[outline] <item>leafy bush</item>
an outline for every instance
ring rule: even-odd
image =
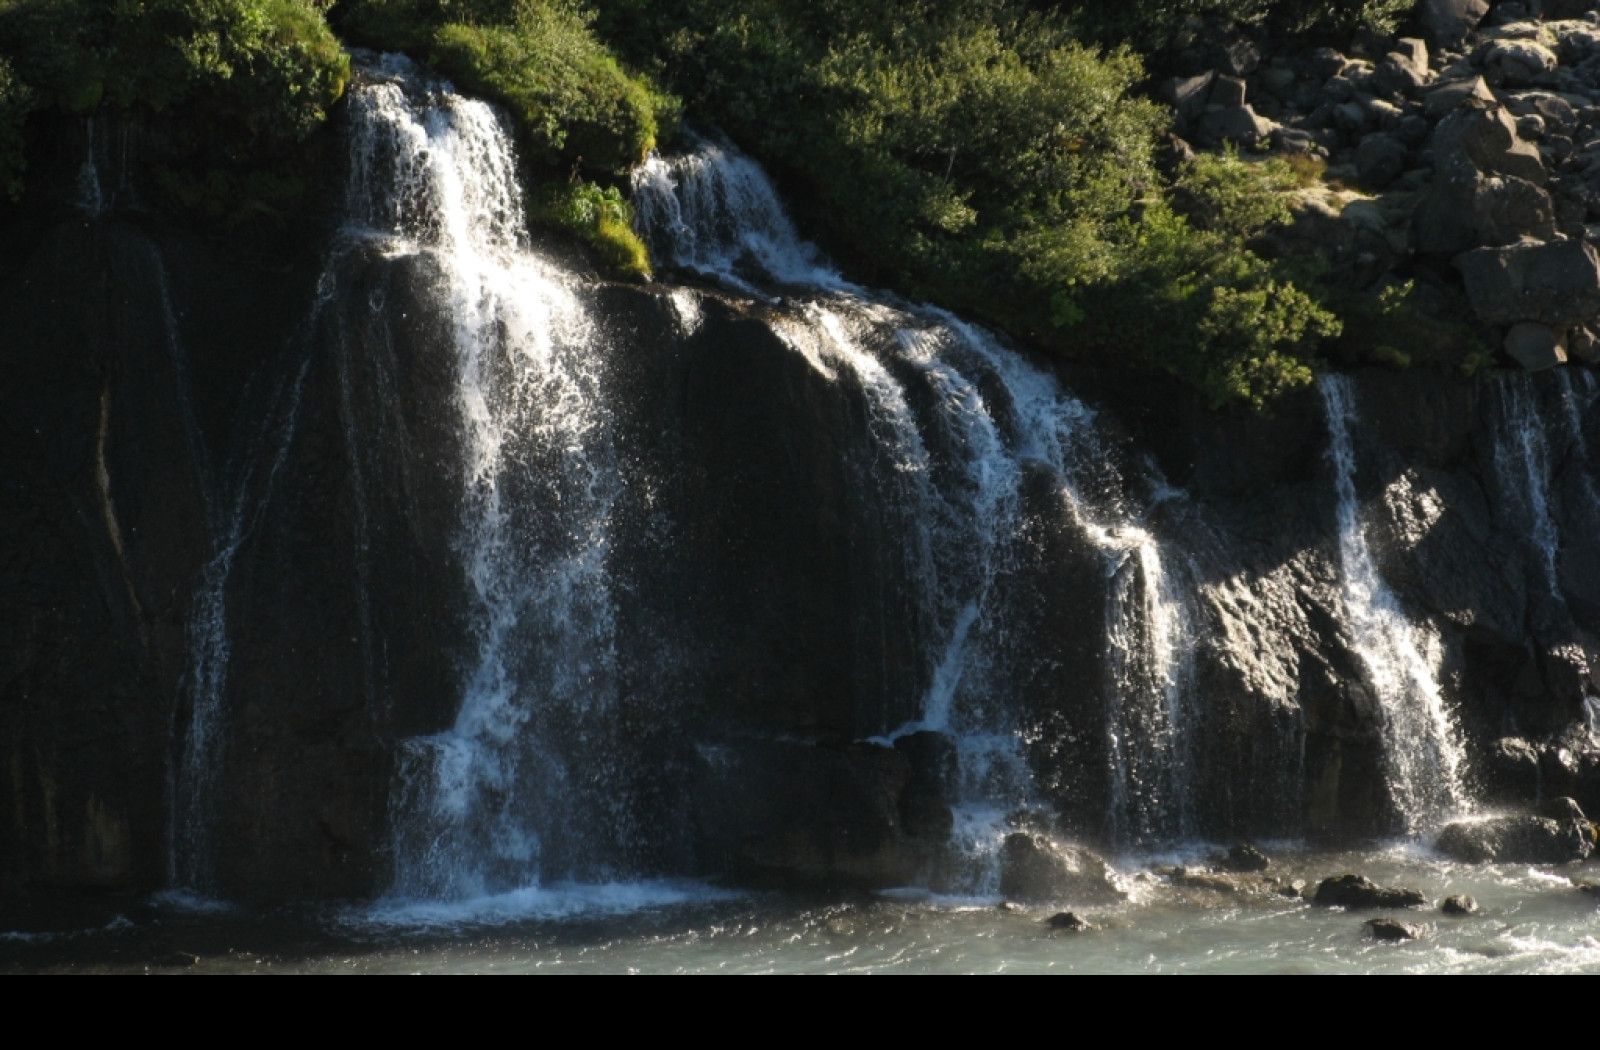
[[[566,230],[591,246],[606,264],[622,275],[636,277],[649,277],[651,272],[648,250],[632,229],[632,209],[615,187],[603,189],[587,182],[547,183],[537,188],[530,200],[529,219],[533,222]]]
[[[1093,39],[1108,41],[1138,40],[1140,49],[1147,53],[1191,43],[1195,32],[1208,22],[1231,22],[1240,26],[1258,26],[1307,39],[1327,39],[1344,46],[1353,32],[1364,30],[1382,34],[1392,33],[1415,5],[1415,0],[1076,0],[1052,5],[1070,14],[1081,31]]]
[[[587,15],[559,0],[349,0],[334,11],[337,23],[357,42],[382,49],[407,51],[437,68],[465,91],[496,101],[511,112],[532,162],[548,176],[579,170],[602,176],[615,176],[640,161],[653,146],[663,124],[676,123],[676,101],[654,90],[646,80],[627,73],[591,32]]]

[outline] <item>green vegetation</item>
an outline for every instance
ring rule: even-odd
[[[1231,157],[1202,159],[1167,196],[1151,161],[1165,113],[1134,91],[1145,74],[1138,55],[1084,43],[1082,5],[1065,16],[1002,0],[949,5],[922,0],[763,0],[754,4],[732,0],[616,0],[603,6],[598,28],[638,63],[685,97],[698,115],[715,121],[799,191],[832,246],[876,281],[975,315],[1055,354],[1175,374],[1215,404],[1262,403],[1308,381],[1319,343],[1338,334],[1339,322],[1280,266],[1252,253],[1246,243],[1263,225],[1288,218],[1281,193],[1303,177],[1282,164],[1256,165]],[[1151,18],[1189,5],[1131,4]]]
[[[1051,5],[1069,13],[1085,36],[1102,41],[1137,40],[1146,52],[1190,44],[1195,34],[1207,21],[1224,20],[1243,25],[1267,27],[1278,33],[1298,36],[1310,40],[1327,39],[1343,46],[1354,31],[1365,30],[1386,35],[1394,31],[1400,21],[1415,5],[1414,0],[1079,0]]]
[[[632,210],[616,187],[602,188],[590,183],[576,181],[567,183],[546,183],[536,188],[530,199],[529,222],[563,229],[577,236],[594,249],[600,260],[620,275],[632,277],[648,277],[651,272],[649,256],[645,246],[632,229]]]
[[[188,188],[175,199],[181,205],[203,201],[205,215],[242,214],[271,206],[248,197],[252,187],[294,181],[291,175],[269,172],[323,123],[328,109],[343,93],[349,74],[348,59],[316,8],[303,0],[0,0],[0,59],[7,63],[9,91],[0,87],[0,157],[9,158],[7,144],[17,142],[19,104],[5,105],[8,93],[35,106],[83,115],[103,108],[120,113],[140,112],[155,117],[160,131],[155,137],[164,184]],[[7,189],[17,194],[17,162],[6,160],[4,169],[14,175]]]

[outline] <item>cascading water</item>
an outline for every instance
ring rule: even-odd
[[[1439,682],[1437,642],[1424,628],[1411,622],[1382,578],[1368,546],[1355,486],[1356,461],[1352,432],[1358,421],[1353,385],[1345,376],[1325,376],[1319,382],[1330,435],[1328,458],[1334,470],[1344,611],[1353,649],[1361,660],[1367,682],[1381,709],[1386,782],[1393,803],[1409,834],[1437,826],[1445,817],[1463,808],[1468,800],[1463,788],[1464,754],[1455,717],[1446,705]]]
[[[404,742],[391,806],[396,896],[458,899],[526,887],[553,877],[605,875],[608,852],[592,841],[597,834],[619,834],[619,803],[608,792],[603,725],[616,688],[613,610],[608,581],[609,516],[620,485],[601,410],[598,342],[572,292],[529,249],[511,141],[494,110],[426,79],[401,59],[385,58],[352,93],[351,219],[391,257],[424,255],[437,271],[433,293],[453,340],[465,451],[461,553],[474,601],[476,652],[454,726],[444,732]]]
[[[813,246],[799,238],[760,167],[727,146],[701,142],[681,157],[653,157],[634,177],[634,201],[640,229],[659,258],[767,300],[780,288],[795,308],[787,339],[830,379],[842,369],[874,405],[874,439],[892,446],[901,483],[892,497],[902,502],[919,564],[910,577],[928,627],[923,644],[927,664],[920,718],[890,735],[934,728],[956,737],[961,771],[956,839],[969,856],[993,852],[1008,810],[1031,801],[1032,791],[1007,677],[994,642],[1005,629],[1005,611],[992,607],[996,579],[1010,567],[1022,528],[1024,463],[1045,463],[1058,480],[1062,508],[1103,552],[1106,562],[1108,651],[1105,668],[1113,834],[1132,845],[1185,832],[1186,780],[1190,762],[1187,674],[1191,621],[1155,537],[1122,502],[1123,481],[1095,434],[1094,414],[1047,375],[986,334],[940,311],[896,303],[844,281]],[[981,392],[996,388],[1005,405],[990,405]],[[993,877],[993,866],[978,865],[977,885]],[[908,404],[935,406],[919,415]]]
[[[1550,451],[1531,376],[1518,373],[1505,376],[1497,385],[1497,409],[1493,425],[1495,471],[1505,499],[1524,519],[1516,524],[1519,530],[1525,530],[1533,546],[1548,594],[1557,601],[1561,601],[1557,572],[1559,538],[1550,505]]]

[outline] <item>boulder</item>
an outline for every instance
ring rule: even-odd
[[[1435,130],[1432,142],[1436,170],[1439,176],[1454,182],[1471,181],[1467,171],[1516,177],[1542,186],[1548,176],[1536,145],[1519,138],[1513,118],[1500,106],[1477,99],[1468,99],[1441,121]]]
[[[1452,895],[1445,898],[1440,905],[1440,910],[1443,914],[1455,916],[1467,916],[1477,913],[1479,909],[1476,899],[1469,895]]]
[[[1569,796],[1560,796],[1544,800],[1540,805],[1538,811],[1540,816],[1556,820],[1562,823],[1577,821],[1587,823],[1588,819],[1578,802]]]
[[[897,738],[893,748],[907,757],[910,767],[910,777],[900,799],[901,822],[906,835],[937,841],[947,840],[954,824],[951,802],[954,796],[958,774],[958,760],[955,742],[948,734],[932,731],[920,731]]]
[[[1271,861],[1262,851],[1250,844],[1242,843],[1231,847],[1226,856],[1217,865],[1228,872],[1260,872],[1270,867]]]
[[[1487,0],[1421,0],[1418,13],[1421,23],[1436,48],[1453,48],[1459,46],[1487,15],[1490,5]]]
[[[1473,99],[1491,103],[1495,101],[1494,94],[1480,75],[1466,79],[1447,81],[1433,87],[1426,92],[1423,103],[1425,116],[1431,120],[1440,120],[1467,101]]]
[[[1600,312],[1600,257],[1593,246],[1579,241],[1562,241],[1546,244],[1522,244],[1508,247],[1480,248],[1455,257],[1454,264],[1463,275],[1469,299],[1478,318],[1491,324],[1512,324],[1525,320],[1536,320],[1556,328],[1581,323]]]
[[[1365,925],[1374,939],[1385,942],[1398,942],[1416,939],[1421,936],[1422,928],[1416,925],[1389,918],[1368,919]]]
[[[1327,906],[1341,906],[1349,908],[1388,908],[1421,906],[1427,904],[1427,897],[1418,890],[1403,888],[1383,888],[1361,875],[1347,874],[1324,879],[1318,886],[1312,899],[1314,903]]]
[[[1073,912],[1058,912],[1050,917],[1046,923],[1051,930],[1074,932],[1082,932],[1094,929],[1093,925]]]
[[[1219,76],[1214,79],[1207,104],[1227,109],[1244,106],[1247,100],[1247,85],[1243,79],[1229,76]]]
[[[1542,816],[1520,815],[1451,823],[1440,834],[1435,847],[1443,854],[1457,860],[1470,863],[1556,864],[1584,860],[1592,853],[1594,845],[1591,834],[1592,825],[1578,821],[1562,822]]]
[[[1524,39],[1505,39],[1495,41],[1487,45],[1475,56],[1485,71],[1486,78],[1491,85],[1524,86],[1546,83],[1559,65],[1558,56],[1550,49],[1537,41]]]
[[[1374,132],[1363,137],[1357,149],[1356,158],[1357,169],[1362,182],[1371,187],[1380,189],[1388,185],[1404,171],[1407,154],[1406,147],[1392,135],[1381,132]]]
[[[1567,347],[1569,358],[1578,360],[1591,365],[1600,363],[1600,336],[1597,336],[1593,326],[1581,325],[1571,329],[1568,334]]]
[[[1341,73],[1348,61],[1342,53],[1327,47],[1321,47],[1311,51],[1305,60],[1305,70],[1313,78],[1324,81]]]
[[[1069,900],[1086,904],[1114,903],[1125,899],[1125,894],[1115,885],[1110,868],[1102,858],[1088,849],[1059,843],[1040,833],[1016,832],[1007,836],[1002,845],[1000,888],[1005,898],[1022,901]]]
[[[1537,796],[1540,779],[1538,748],[1521,737],[1503,737],[1490,744],[1484,765],[1484,784],[1487,801],[1505,803],[1532,803]]]
[[[1219,67],[1234,77],[1245,77],[1256,71],[1261,63],[1261,55],[1256,45],[1247,39],[1240,38],[1233,41],[1221,49]]]
[[[1258,116],[1248,104],[1225,108],[1209,108],[1199,121],[1199,138],[1210,144],[1232,143],[1252,146],[1257,142],[1270,136],[1275,126],[1272,122]]]
[[[1420,91],[1429,81],[1431,74],[1427,64],[1426,49],[1424,45],[1420,65],[1410,55],[1399,51],[1389,53],[1378,64],[1374,72],[1374,82],[1380,91],[1389,94],[1411,96]]]
[[[1535,322],[1520,322],[1509,329],[1504,339],[1503,346],[1508,356],[1527,372],[1539,372],[1565,364],[1567,359],[1562,334],[1546,325]]]
[[[1500,246],[1513,245],[1527,238],[1542,241],[1553,240],[1557,231],[1553,200],[1544,189],[1525,180],[1507,176],[1488,176],[1479,179],[1474,189],[1472,204],[1472,222],[1478,240],[1485,245]]]
[[[1165,82],[1162,87],[1161,95],[1180,115],[1189,120],[1198,119],[1203,113],[1210,100],[1210,93],[1216,77],[1214,72],[1208,71],[1200,75],[1186,78],[1176,77]]]

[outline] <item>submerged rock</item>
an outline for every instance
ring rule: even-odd
[[[1047,921],[1047,925],[1053,930],[1080,932],[1094,929],[1094,925],[1072,912],[1058,912],[1050,917]]]
[[[1378,908],[1411,907],[1427,905],[1427,898],[1421,891],[1407,888],[1385,888],[1358,874],[1345,874],[1324,879],[1318,886],[1313,899],[1315,904],[1353,908]]]
[[[1223,870],[1231,872],[1260,872],[1270,867],[1271,860],[1255,846],[1245,843],[1232,846],[1226,856],[1217,861],[1217,866]]]
[[[1372,937],[1378,941],[1397,942],[1420,938],[1422,931],[1422,927],[1391,918],[1368,919],[1365,924]]]
[[[1476,914],[1479,909],[1476,899],[1469,895],[1451,895],[1443,900],[1440,905],[1440,911],[1446,915],[1463,916]]]
[[[1470,863],[1501,863],[1556,864],[1586,859],[1594,851],[1593,826],[1586,821],[1572,820],[1564,822],[1536,815],[1521,815],[1453,823],[1444,828],[1436,843],[1436,849],[1453,859]]]
[[[1114,903],[1125,899],[1125,893],[1115,885],[1110,867],[1099,855],[1081,847],[1058,843],[1042,834],[1017,831],[1007,836],[1002,846],[1000,889],[1004,897],[1022,901],[1069,900],[1085,903]]]

